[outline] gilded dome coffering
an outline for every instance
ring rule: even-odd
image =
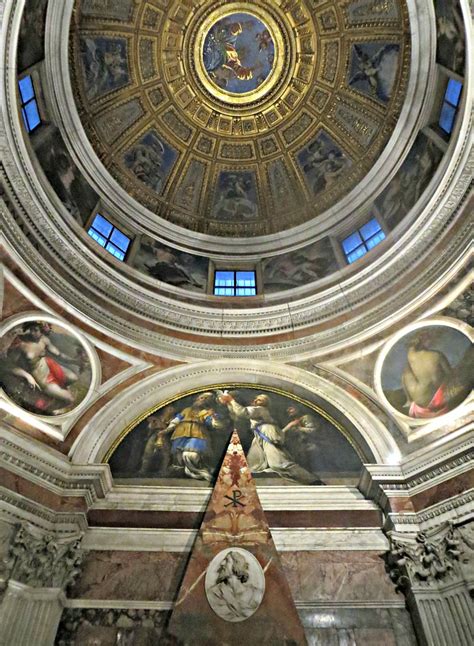
[[[126,192],[160,218],[188,229],[213,236],[242,237],[261,236],[287,230],[318,216],[352,191],[368,173],[386,145],[396,124],[406,93],[410,54],[407,10],[403,0],[388,3],[366,2],[221,2],[113,3],[97,8],[97,3],[77,0],[72,26],[70,61],[74,94],[86,133],[105,167]]]

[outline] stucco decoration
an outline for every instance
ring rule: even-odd
[[[329,208],[350,192],[371,169],[393,133],[406,93],[410,55],[408,12],[404,0],[391,0],[375,15],[357,2],[340,3],[332,0],[320,8],[305,0],[292,5],[259,0],[252,2],[215,2],[200,0],[190,5],[172,1],[165,7],[142,3],[117,19],[115,6],[106,2],[102,8],[77,0],[71,26],[71,74],[74,94],[85,131],[106,168],[125,191],[152,212],[174,224],[206,234],[230,237],[252,237],[274,233],[302,224]],[[279,192],[284,184],[286,194],[301,197],[281,208]]]
[[[474,384],[472,330],[469,326],[447,318],[441,318],[421,321],[403,329],[387,343],[378,359],[375,371],[376,388],[383,401],[398,415],[410,420],[410,424],[423,424],[447,414],[455,409],[471,395]]]

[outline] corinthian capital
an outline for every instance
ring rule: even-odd
[[[385,558],[386,564],[391,578],[399,590],[406,592],[411,584],[423,584],[430,585],[458,574],[458,563],[462,553],[461,542],[457,531],[451,524],[446,524],[429,533],[421,532],[415,535],[406,535],[396,532],[390,534],[390,549]]]
[[[20,525],[10,544],[8,556],[5,563],[9,578],[33,587],[64,588],[73,583],[80,571],[83,555],[80,549],[80,536],[58,538],[52,534],[42,535],[38,533],[32,528],[25,525]]]

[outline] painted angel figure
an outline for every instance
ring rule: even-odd
[[[364,82],[368,84],[370,93],[386,103],[389,100],[395,79],[397,68],[397,62],[399,47],[397,44],[387,44],[382,47],[372,56],[364,50],[359,45],[355,44],[354,49],[356,56],[357,71],[349,81],[349,85],[353,85],[358,82]]]
[[[206,41],[203,53],[204,65],[211,78],[220,86],[225,88],[230,80],[236,78],[243,81],[249,80],[253,78],[253,70],[242,65],[239,54],[237,50],[237,43],[239,36],[243,33],[243,28],[241,22],[233,22],[229,23],[220,23],[215,26],[209,35]]]

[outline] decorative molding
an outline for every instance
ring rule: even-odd
[[[428,447],[406,456],[397,465],[381,464],[366,464],[359,484],[360,490],[372,497],[382,493],[388,498],[392,493],[395,497],[415,495],[471,470],[474,465],[473,457],[474,445],[474,426],[471,425],[453,436],[448,436]]]
[[[165,612],[172,610],[174,606],[174,601],[134,601],[115,599],[117,600],[84,599],[79,598],[75,599],[64,599],[64,608],[87,609],[115,609],[120,610],[133,609],[155,610]],[[347,601],[335,601],[331,600],[317,601],[294,601],[298,610],[305,611],[328,609],[332,611],[340,609],[374,609],[381,608],[392,609],[405,608],[405,601],[379,599],[369,600],[354,600]]]
[[[279,551],[326,551],[330,550],[349,551],[372,551],[383,552],[388,549],[388,541],[380,529],[374,528],[357,528],[344,529],[322,528],[279,528],[270,528],[276,546]],[[84,550],[141,551],[156,551],[188,553],[191,549],[197,534],[197,530],[167,529],[107,528],[99,528],[91,527],[85,532],[82,545]]]
[[[4,487],[0,487],[0,520],[12,525],[27,523],[43,533],[53,533],[58,536],[69,536],[73,534],[82,534],[87,528],[87,520],[85,514],[81,512],[75,513],[53,511],[34,501],[30,500],[19,494],[12,492]]]
[[[403,533],[417,531],[430,531],[444,523],[461,523],[474,518],[473,506],[474,502],[474,488],[463,493],[431,506],[419,512],[388,513],[386,527],[391,527],[398,532]]]

